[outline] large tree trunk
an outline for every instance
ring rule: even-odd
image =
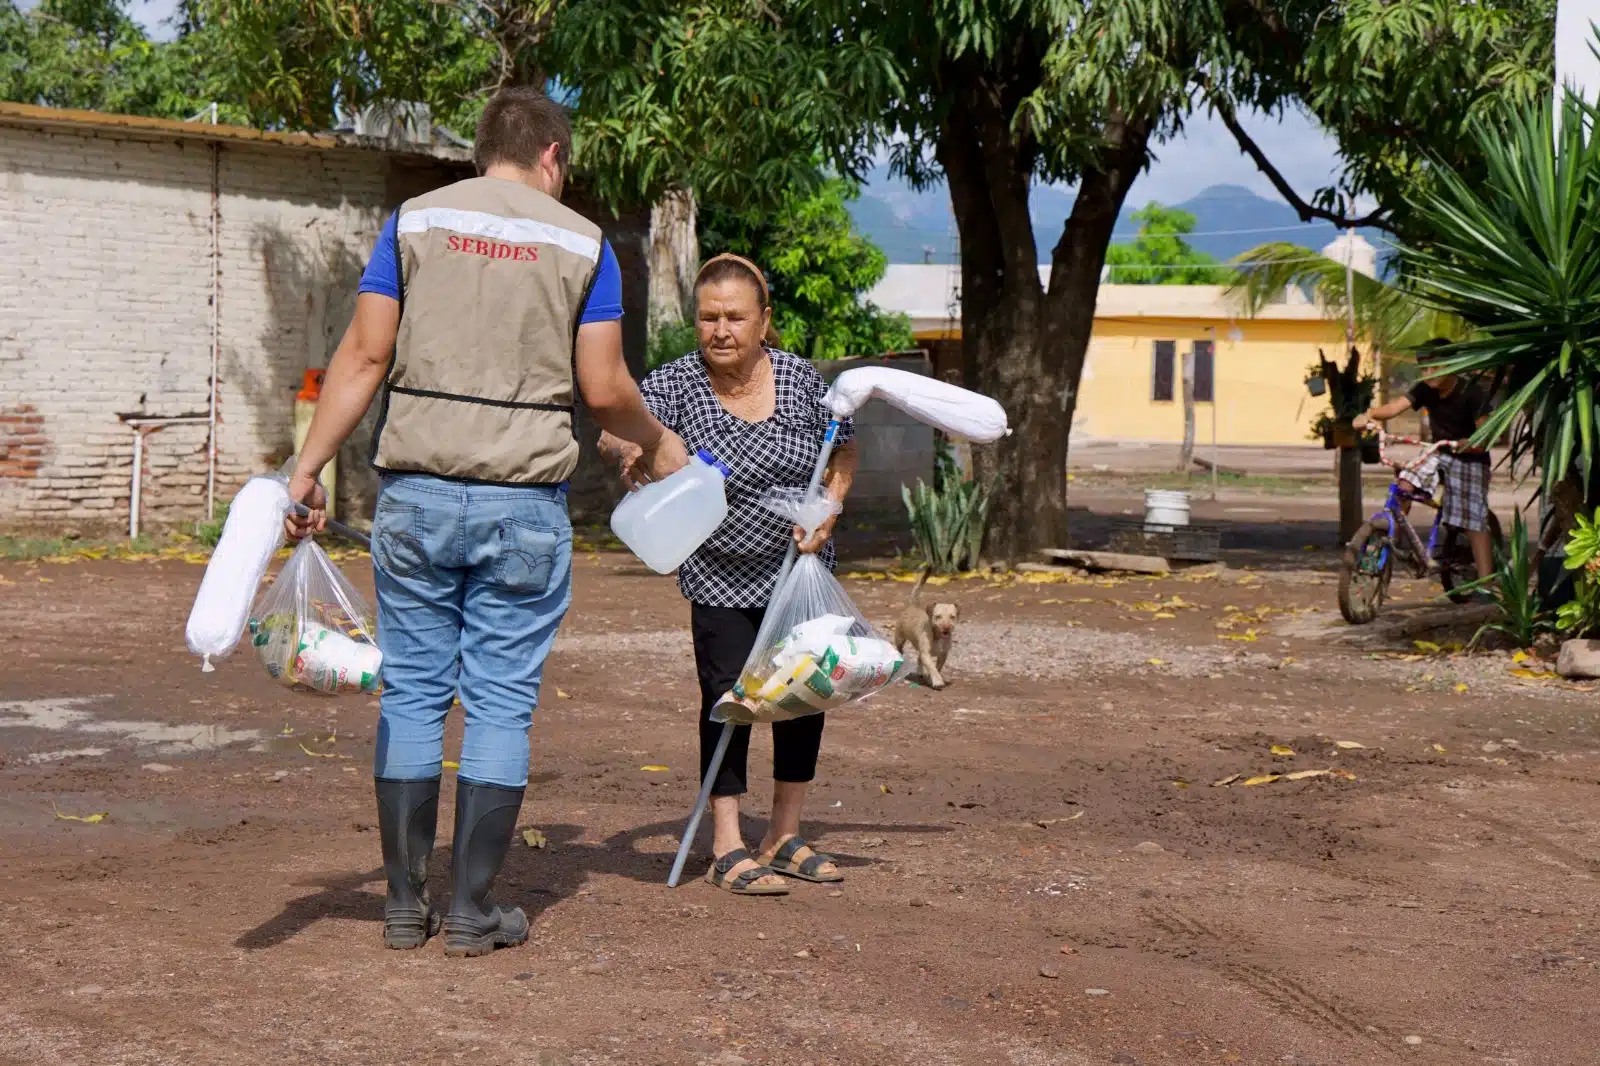
[[[1066,461],[1079,384],[1090,340],[1100,276],[1113,229],[1132,182],[1145,165],[1149,123],[1116,118],[1102,131],[1106,144],[1101,166],[1084,171],[1072,213],[1054,250],[1048,290],[1041,282],[1029,206],[1029,191],[1039,149],[1029,133],[1012,121],[1022,100],[1037,86],[1040,70],[1030,42],[1019,39],[1011,54],[985,63],[949,62],[941,76],[953,89],[953,106],[942,124],[935,154],[948,182],[960,238],[963,375],[966,385],[995,398],[1007,412],[1013,433],[995,445],[974,450],[978,478],[1000,481],[991,506],[989,556],[1013,562],[1042,548],[1067,546]]]
[[[693,190],[681,189],[667,192],[651,209],[649,263],[649,329],[652,340],[660,327],[685,321],[693,295],[693,283],[698,267],[697,213]]]

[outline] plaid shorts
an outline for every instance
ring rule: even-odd
[[[1443,524],[1468,531],[1487,531],[1488,493],[1490,466],[1489,462],[1467,460],[1451,455],[1445,455],[1440,458],[1439,470],[1444,488],[1444,495],[1441,519]]]
[[[1437,496],[1439,483],[1439,467],[1442,457],[1439,453],[1435,452],[1402,468],[1398,476],[1417,490],[1432,499]]]

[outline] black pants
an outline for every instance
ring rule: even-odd
[[[691,603],[691,626],[701,698],[699,721],[700,751],[700,777],[703,781],[724,725],[709,718],[714,704],[733,687],[754,645],[765,608],[727,608]],[[820,713],[773,723],[773,778],[782,782],[810,782],[815,776],[825,717]],[[751,726],[736,726],[712,790],[713,796],[742,795],[747,791],[747,766]]]

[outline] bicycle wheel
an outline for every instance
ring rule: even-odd
[[[1347,545],[1342,559],[1338,593],[1340,612],[1347,622],[1354,625],[1369,623],[1375,618],[1385,597],[1393,571],[1395,551],[1386,526],[1370,521],[1360,526]]]
[[[1477,581],[1478,574],[1469,539],[1461,529],[1446,526],[1440,549],[1439,568],[1441,585],[1450,600],[1455,603],[1465,603],[1471,598],[1471,592],[1459,591],[1459,587]],[[1506,558],[1506,542],[1497,516],[1491,511],[1487,516],[1494,560],[1497,566]]]

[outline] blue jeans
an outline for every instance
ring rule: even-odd
[[[372,528],[383,685],[374,772],[377,777],[401,780],[430,780],[442,772],[444,720],[458,694],[466,717],[459,777],[476,783],[513,787],[526,786],[532,713],[538,702],[543,665],[571,599],[572,535],[565,492],[558,488],[481,486],[417,475],[386,476]]]

